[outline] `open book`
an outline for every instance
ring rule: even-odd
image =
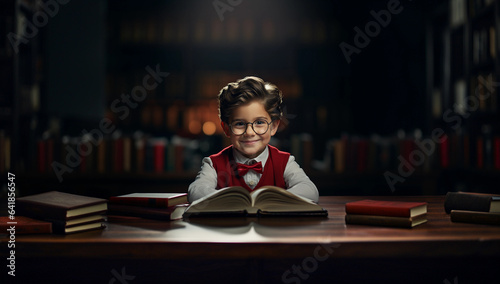
[[[234,186],[221,189],[215,192],[193,202],[185,211],[184,217],[202,216],[206,215],[255,216],[327,216],[328,212],[320,206],[309,199],[296,195],[281,188],[273,186],[267,186],[248,192],[245,188],[238,186]]]

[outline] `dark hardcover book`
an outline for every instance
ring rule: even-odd
[[[132,193],[130,194],[110,197],[109,203],[119,204],[140,206],[165,208],[173,206],[179,204],[188,203],[187,198],[187,193]]]
[[[166,208],[158,208],[129,205],[110,203],[108,211],[108,215],[124,216],[137,217],[149,219],[160,220],[176,220],[181,219],[185,211],[189,204],[180,204]]]
[[[99,222],[94,222],[75,226],[69,227],[60,227],[54,226],[54,232],[60,234],[69,234],[88,231],[92,230],[103,229],[106,227],[103,222],[97,221]]]
[[[9,216],[0,216],[0,234],[7,233],[7,229],[8,229],[14,226],[15,228],[15,234],[48,234],[52,233],[52,223],[50,222],[35,219],[23,216],[16,216],[12,221]]]
[[[452,210],[450,214],[450,218],[452,222],[456,222],[473,223],[480,224],[495,225],[500,226],[500,213],[484,212],[475,211],[457,210]]]
[[[424,214],[412,217],[400,217],[384,216],[368,215],[346,214],[345,219],[346,224],[368,225],[394,227],[411,228],[424,223],[427,222],[426,214]]]
[[[37,219],[46,220],[69,220],[89,215],[105,213],[107,209],[107,200],[103,199],[78,195],[54,191],[44,193],[23,197],[17,198],[16,202],[17,214]]]
[[[482,212],[500,212],[500,196],[498,195],[480,193],[458,192],[448,192],[446,195],[444,204],[445,210],[448,214],[453,210],[481,211]]]
[[[150,140],[145,143],[144,152],[144,171],[149,173],[153,172],[154,168],[154,148]]]
[[[98,214],[96,215],[92,215],[70,220],[50,220],[53,226],[54,233],[63,234],[72,233],[91,230],[94,229],[99,229],[104,227],[105,217],[102,215]]]
[[[369,200],[367,199],[358,201],[346,203],[345,210],[347,214],[369,215],[382,216],[405,217],[411,217],[427,213],[427,203],[423,202],[411,202],[393,201],[389,201]]]
[[[122,137],[118,137],[112,141],[113,145],[113,153],[112,158],[113,172],[116,173],[121,173],[123,172],[124,160],[124,141]]]
[[[328,212],[320,206],[309,199],[298,196],[284,189],[273,186],[267,186],[257,189],[250,193],[245,188],[238,186],[233,186],[222,189],[195,201],[187,208],[184,217],[224,215],[225,216],[265,216],[278,215],[283,216],[287,215],[292,216],[327,216]]]
[[[75,227],[81,225],[83,225],[96,222],[104,222],[105,220],[105,215],[97,214],[95,215],[91,215],[69,220],[48,220],[55,226],[62,228],[66,228]]]
[[[38,172],[43,173],[46,171],[46,163],[47,165],[46,158],[46,153],[45,146],[46,148],[45,142],[47,141],[43,140],[38,140],[37,143],[37,158],[38,168]]]

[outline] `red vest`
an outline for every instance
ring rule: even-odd
[[[210,156],[213,166],[217,173],[217,189],[218,189],[230,186],[241,186],[245,188],[249,191],[253,191],[245,182],[243,178],[237,174],[236,166],[236,162],[234,159],[232,146],[228,146],[218,153]],[[257,189],[265,185],[272,185],[284,188],[286,187],[284,179],[284,171],[289,159],[290,154],[285,152],[280,151],[276,148],[270,145],[268,146],[269,152],[269,156],[265,164],[262,175],[258,184],[253,188]]]

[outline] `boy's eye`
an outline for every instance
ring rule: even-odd
[[[233,122],[233,127],[242,128],[240,127],[245,127],[246,123],[245,123],[241,121],[235,121],[237,122]]]
[[[267,121],[265,120],[257,120],[253,123],[258,126],[267,124]]]

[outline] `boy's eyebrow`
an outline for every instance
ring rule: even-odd
[[[256,117],[258,118],[254,118],[254,121],[259,119],[263,119],[267,121],[269,119],[266,117]],[[243,119],[241,119],[236,118],[231,121],[247,121]]]

